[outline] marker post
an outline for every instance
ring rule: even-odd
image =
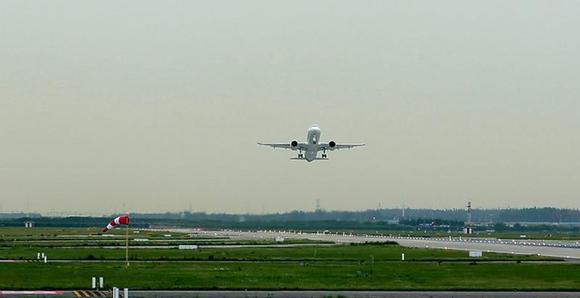
[[[129,265],[128,255],[128,251],[129,245],[128,247],[129,241],[128,237],[129,235],[129,221],[126,226],[126,249],[125,253],[126,259],[126,267],[129,267],[130,263]]]

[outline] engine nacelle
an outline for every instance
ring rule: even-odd
[[[294,142],[293,140],[290,144],[292,148],[296,148],[298,146],[298,142],[294,140]]]
[[[334,150],[336,147],[336,143],[334,141],[330,141],[328,145],[329,145],[330,150]]]

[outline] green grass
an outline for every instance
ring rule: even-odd
[[[88,247],[117,246],[125,246],[125,235],[123,229],[112,230],[103,235],[99,229],[91,228],[36,228],[32,229],[18,228],[0,228],[0,247],[38,247],[37,249],[53,247]],[[128,236],[132,246],[176,246],[182,244],[211,245],[272,245],[277,243],[274,239],[244,240],[213,236],[202,234],[172,233],[142,230],[132,230]],[[287,239],[283,244],[320,244],[324,243],[329,244],[333,242],[302,239]],[[146,241],[134,241],[139,238],[148,240]],[[164,237],[169,233],[172,237]]]
[[[34,260],[38,251],[46,253],[50,261],[74,260],[68,263],[58,262],[45,264],[38,262],[0,263],[0,289],[80,289],[89,287],[91,276],[104,276],[108,286],[119,286],[137,289],[260,289],[399,290],[580,290],[580,264],[557,262],[518,262],[523,261],[560,261],[556,258],[489,253],[475,263],[464,251],[402,247],[395,244],[384,244],[257,248],[248,247],[236,248],[201,248],[197,251],[170,249],[130,248],[130,258],[134,261],[128,269],[123,264],[125,249],[110,249],[86,245],[107,245],[120,242],[110,237],[101,237],[95,229],[72,228],[28,229],[18,228],[14,229],[0,229],[0,259]],[[209,243],[235,243],[239,240],[198,238],[184,234],[177,235],[176,239]],[[149,244],[179,242],[166,238],[159,232],[143,232],[132,237],[160,240]],[[71,248],[52,246],[56,244],[71,244]],[[401,253],[405,253],[405,262],[400,261]],[[95,260],[95,262],[80,262],[80,260]],[[102,259],[115,262],[97,262]],[[491,261],[506,261],[499,264]]]
[[[26,241],[21,240],[13,241],[4,241],[0,240],[0,247],[12,247],[16,248],[21,247],[64,247],[69,248],[73,247],[77,248],[90,247],[108,247],[112,246],[125,247],[125,239],[108,239],[74,240],[46,240],[40,241],[36,240]],[[141,246],[177,246],[182,244],[197,245],[248,245],[275,245],[278,243],[273,240],[238,240],[204,239],[182,239],[178,240],[154,239],[149,239],[149,241],[136,241],[130,239],[130,245],[134,247]],[[332,244],[332,242],[315,241],[305,240],[287,240],[282,244]]]
[[[304,247],[252,248],[247,247],[237,248],[202,248],[196,251],[173,249],[152,249],[134,248],[130,249],[130,258],[134,260],[204,260],[209,261],[224,260],[257,261],[346,261],[369,262],[374,258],[375,262],[388,261],[400,261],[401,253],[405,253],[406,261],[471,261],[466,251],[417,248],[407,248],[396,245],[339,245],[323,247],[316,246]],[[103,259],[112,260],[124,260],[124,249],[88,248],[68,248],[5,247],[0,249],[0,259],[35,259],[37,252],[44,252],[52,260],[64,259],[85,260]],[[488,253],[484,253],[483,261],[490,260],[558,260],[553,258],[533,256]]]
[[[0,289],[77,289],[89,287],[91,276],[104,276],[109,286],[121,286],[136,289],[317,289],[340,290],[352,289],[385,290],[574,290],[580,289],[580,264],[497,264],[493,263],[472,265],[463,263],[438,264],[434,263],[403,263],[361,264],[354,262],[334,262],[312,263],[288,262],[284,263],[235,263],[209,262],[207,263],[134,263],[127,269],[122,264],[87,263],[48,264],[26,263],[0,264]]]
[[[131,238],[147,238],[151,240],[146,242],[131,241],[130,258],[134,260],[199,260],[212,261],[221,260],[236,261],[346,261],[367,262],[374,258],[375,262],[400,260],[401,253],[405,253],[407,261],[468,261],[467,252],[450,250],[414,248],[404,248],[397,245],[383,245],[379,244],[346,246],[342,245],[329,247],[253,248],[206,248],[202,247],[196,251],[161,248],[152,249],[136,248],[137,245],[167,245],[190,244],[208,245],[257,244],[274,244],[273,240],[246,241],[223,238],[215,239],[197,235],[177,234],[175,239],[168,239],[163,232],[140,231],[139,234],[132,233]],[[99,229],[89,228],[0,228],[0,259],[14,259],[35,260],[38,251],[46,253],[51,260],[65,259],[70,260],[124,260],[122,231],[118,230],[111,231],[120,237],[101,237]],[[484,260],[554,260],[550,258],[530,256],[484,253]],[[288,240],[284,244],[299,243],[322,243],[317,241]],[[99,246],[118,246],[119,249],[103,248]]]
[[[101,237],[102,232],[100,228],[93,227],[89,228],[75,228],[61,227],[57,228],[51,227],[46,228],[42,227],[29,228],[17,227],[2,227],[0,230],[0,239],[52,239],[69,238],[73,235],[73,239],[81,239],[85,237]],[[162,237],[166,234],[171,234],[173,238],[188,237],[189,234],[184,233],[149,231],[132,229],[129,234],[133,237],[141,238],[152,237]],[[123,238],[125,234],[125,229],[123,228],[109,230],[106,234],[112,235],[116,235]],[[218,237],[203,237],[205,238],[216,238]],[[222,236],[221,239],[225,239]]]

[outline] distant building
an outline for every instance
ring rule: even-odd
[[[399,220],[398,218],[394,218],[394,219],[387,220],[387,223],[390,224],[399,224]]]
[[[38,213],[34,213],[14,212],[0,212],[0,219],[10,219],[29,218],[37,218],[42,216]]]
[[[24,227],[27,228],[33,228],[34,226],[34,222],[32,221],[25,221],[24,223]]]

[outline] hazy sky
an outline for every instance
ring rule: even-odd
[[[580,1],[336,1],[72,1],[1,1],[0,6],[0,210],[63,211],[94,213],[183,210],[241,212],[267,212],[314,208],[317,198],[324,209],[361,209],[383,207],[461,208],[470,199],[475,207],[542,206],[580,208]],[[366,142],[368,147],[329,153],[330,161],[309,163],[289,159],[295,152],[258,147],[256,141],[277,142],[303,141],[308,125],[320,123],[323,141]]]

